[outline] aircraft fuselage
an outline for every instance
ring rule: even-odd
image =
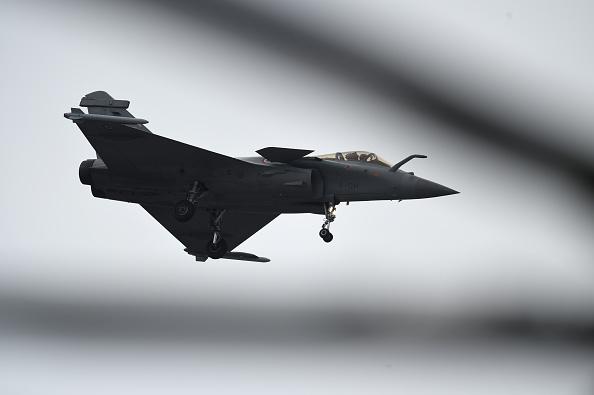
[[[312,150],[270,147],[256,151],[260,157],[234,158],[153,134],[145,125],[148,121],[133,116],[127,110],[129,101],[115,100],[106,92],[96,91],[81,98],[80,106],[88,108],[88,114],[76,107],[63,116],[75,122],[97,153],[97,159],[84,160],[78,169],[82,184],[91,186],[92,194],[96,197],[139,204],[174,236],[186,246],[186,251],[200,260],[224,258],[263,261],[267,259],[250,254],[232,251],[240,244],[283,213],[312,213],[326,215],[319,235],[326,242],[332,241],[333,235],[328,231],[335,218],[335,206],[342,202],[419,199],[453,194],[458,192],[399,169],[413,158],[426,157],[422,155],[412,155],[393,165],[375,154],[367,151],[349,151],[317,156],[307,156]]]

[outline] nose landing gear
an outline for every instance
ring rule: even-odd
[[[334,203],[324,204],[325,214],[325,220],[319,233],[319,235],[327,244],[333,240],[333,236],[330,232],[330,224],[335,220],[336,216],[335,211],[336,213],[336,208]]]

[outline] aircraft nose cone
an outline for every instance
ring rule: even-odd
[[[436,183],[423,179],[419,178],[414,189],[414,197],[415,199],[436,197],[450,195],[460,193],[452,189]]]
[[[399,199],[415,199],[430,198],[460,193],[452,189],[428,180],[409,174],[403,174],[400,182],[397,188],[398,192],[396,194]]]

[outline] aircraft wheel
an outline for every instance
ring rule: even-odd
[[[327,243],[328,243],[333,240],[333,236],[329,231],[328,229],[324,228],[319,232],[320,237]]]
[[[211,241],[208,242],[207,247],[207,252],[209,257],[213,259],[217,259],[221,258],[227,253],[228,249],[227,242],[223,239],[222,239],[216,244],[215,244]]]
[[[193,204],[187,200],[181,200],[175,204],[174,209],[174,216],[177,220],[181,222],[185,222],[189,220],[194,216],[195,208]]]

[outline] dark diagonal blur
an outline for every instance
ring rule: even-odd
[[[157,0],[135,0],[139,5],[145,3],[156,6],[161,12],[176,14],[180,17],[193,19],[196,24],[206,24],[236,36],[250,45],[264,46],[295,61],[306,63],[318,68],[323,68],[333,75],[371,90],[398,106],[406,106],[410,110],[444,124],[443,133],[460,133],[464,138],[475,139],[516,155],[527,157],[543,166],[563,169],[566,175],[576,181],[594,199],[594,158],[591,145],[585,154],[573,151],[575,144],[559,142],[554,136],[565,136],[571,141],[571,134],[567,135],[567,130],[576,126],[566,123],[563,130],[534,117],[545,114],[509,114],[496,103],[483,103],[482,109],[468,105],[468,96],[472,97],[472,93],[464,94],[465,86],[460,86],[455,90],[431,83],[432,78],[425,74],[441,67],[439,63],[432,64],[428,71],[412,67],[402,60],[410,57],[410,52],[415,50],[415,39],[411,38],[410,47],[394,46],[390,58],[382,57],[382,46],[359,46],[340,34],[340,29],[312,23],[306,17],[292,14],[288,8],[273,2],[218,0],[199,0],[195,1],[175,0],[164,2]],[[325,18],[339,24],[348,24],[347,20],[341,21],[340,4],[335,4],[336,8],[322,9],[329,14]],[[352,26],[356,33],[365,32],[369,27],[364,25]],[[384,31],[386,35],[401,33],[397,25],[392,30]],[[510,86],[510,93],[523,88]],[[562,97],[558,97],[559,104],[566,100]],[[537,95],[532,100],[540,100]]]

